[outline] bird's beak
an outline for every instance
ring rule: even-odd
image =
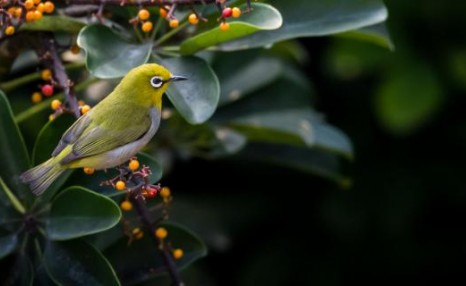
[[[169,80],[170,81],[178,81],[187,80],[189,79],[183,76],[171,76]]]

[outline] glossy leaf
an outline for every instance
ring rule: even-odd
[[[219,27],[217,27],[187,39],[181,45],[181,53],[185,55],[192,54],[203,49],[240,38],[244,37],[262,30],[273,30],[277,29],[282,25],[283,21],[279,11],[270,5],[261,3],[251,3],[254,10],[253,13],[244,14],[239,18],[228,21],[230,28],[228,31],[221,31]],[[245,5],[239,7],[243,10],[247,9]]]
[[[204,122],[210,118],[216,109],[220,94],[220,89],[219,82],[215,73],[205,61],[199,58],[193,57],[167,58],[160,62],[175,74],[184,76],[189,79],[185,81],[175,82],[170,85],[167,91],[167,95],[180,114],[190,123],[195,124]]]
[[[360,29],[355,30],[339,34],[337,36],[345,38],[354,39],[373,43],[380,46],[393,50],[395,49],[394,45],[390,37],[389,33],[385,24],[381,23],[372,26],[364,27]]]
[[[149,236],[151,234],[145,234],[141,240],[136,240],[128,245],[128,238],[124,237],[111,247],[107,249],[104,253],[112,264],[123,284],[132,284],[144,281],[153,277],[159,275],[165,271],[165,266],[163,258],[158,251],[154,242]],[[165,223],[160,224],[167,229],[168,233],[167,241],[170,241],[171,247],[183,249],[184,254],[182,259],[176,261],[177,268],[181,269],[200,258],[206,255],[207,251],[205,246],[201,240],[191,232],[185,228],[172,223]],[[145,256],[145,260],[140,258]],[[125,259],[120,258],[125,257]]]
[[[147,62],[149,58],[152,48],[152,43],[140,44],[133,44],[126,41],[107,27],[102,25],[91,25],[82,29],[78,36],[77,41],[78,45],[86,51],[86,62],[88,70],[95,76],[99,78],[116,78],[123,77],[131,69]]]
[[[9,234],[11,235],[4,236],[0,236],[0,259],[1,259],[6,256],[13,252],[16,248],[18,241],[17,235],[15,234]]]
[[[51,210],[46,222],[46,228],[47,234],[51,239],[58,240],[65,240],[100,232],[108,229],[116,225],[119,221],[121,217],[121,212],[118,206],[110,199],[102,195],[96,193],[84,188],[75,186],[68,188],[59,194],[52,204]]]
[[[39,21],[35,21],[24,24],[20,26],[20,31],[41,31],[62,32],[66,32],[76,34],[86,25],[82,22],[70,17],[64,16],[56,16],[50,15],[52,16],[45,16]]]
[[[272,0],[267,2],[274,6],[283,16],[283,26],[277,30],[271,31],[261,31],[252,35],[230,42],[219,45],[219,49],[224,50],[236,50],[267,46],[280,41],[300,37],[321,36],[344,32],[376,24],[384,21],[387,17],[387,10],[381,0],[293,0],[286,1],[277,0]]]
[[[43,259],[48,273],[57,284],[64,285],[80,285],[84,286],[93,285],[120,285],[115,273],[110,264],[100,252],[86,242],[79,240],[73,240],[64,242],[48,241],[45,250]]]
[[[29,160],[26,148],[18,127],[14,121],[14,117],[6,96],[0,90],[0,157],[4,163],[0,169],[0,176],[16,196],[26,205],[32,201],[32,194],[27,187],[20,181],[19,177],[21,173],[29,168]]]

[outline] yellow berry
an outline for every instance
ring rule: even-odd
[[[39,3],[36,8],[36,9],[42,13],[44,12],[44,4],[43,3]]]
[[[238,7],[234,7],[233,9],[232,7],[232,17],[237,18],[239,18],[240,17],[242,12],[241,11]]]
[[[155,236],[160,239],[163,239],[167,237],[168,233],[166,229],[162,227],[158,227],[160,228],[157,228],[155,232]]]
[[[79,54],[80,50],[80,47],[77,45],[75,44],[71,46],[70,49],[71,53],[75,54]]]
[[[164,18],[168,15],[166,14],[168,14],[166,9],[162,8],[160,8],[159,11],[161,17]]]
[[[141,9],[138,13],[138,18],[143,21],[148,19],[150,16],[150,14],[148,10],[146,9]]]
[[[131,211],[133,207],[132,203],[126,200],[124,201],[120,204],[121,209],[124,211]]]
[[[117,181],[115,185],[115,188],[120,191],[122,191],[126,189],[126,185],[125,182],[120,180],[121,181]]]
[[[138,240],[143,238],[144,232],[139,228],[135,228],[132,230],[132,234],[134,238]]]
[[[197,25],[199,21],[199,20],[196,14],[194,13],[193,13],[189,15],[188,19],[189,23],[193,25]]]
[[[139,168],[140,165],[138,160],[134,160],[134,159],[130,161],[128,167],[129,165],[129,168],[130,170],[135,171]]]
[[[49,14],[53,12],[55,7],[53,3],[49,1],[46,1],[44,4],[44,9],[45,13],[48,13]]]
[[[174,249],[173,252],[173,257],[177,260],[182,258],[184,254],[183,250],[178,248],[179,249]]]
[[[35,16],[33,11],[28,11],[26,14],[26,20],[27,22],[31,22],[35,20]]]
[[[22,9],[23,8],[19,7],[17,8],[16,8],[14,12],[14,16],[18,18],[21,17],[22,13]]]
[[[169,198],[171,194],[170,188],[166,187],[163,187],[160,192],[160,196],[165,199],[165,198]]]
[[[220,25],[220,30],[223,31],[228,31],[230,26],[229,23],[225,22],[222,22]]]
[[[42,12],[41,12],[37,10],[36,10],[33,12],[34,16],[34,20],[36,20],[36,21],[41,19],[42,17]]]
[[[34,6],[34,2],[31,0],[26,0],[24,3],[24,5],[28,10],[33,8]]]
[[[41,0],[33,0],[33,2],[36,6],[37,5],[42,2],[41,1]]]
[[[84,114],[88,112],[91,108],[89,105],[83,105],[81,108],[81,114]]]
[[[52,113],[49,117],[49,121],[53,121],[55,119],[55,115],[53,114]]]
[[[171,19],[169,22],[169,26],[172,28],[177,28],[179,25],[179,21],[176,19]]]
[[[153,29],[153,25],[152,22],[148,21],[147,21],[145,22],[144,22],[142,26],[142,30],[147,33],[148,32],[149,32]]]
[[[84,173],[88,175],[90,175],[94,174],[95,170],[94,168],[86,167],[84,167],[83,170]]]
[[[41,71],[41,78],[46,81],[51,80],[52,78],[52,73],[50,69],[45,69]]]
[[[7,26],[7,28],[5,30],[5,34],[8,35],[13,35],[15,31],[15,27],[10,25],[11,26]]]
[[[61,103],[62,104],[60,100],[56,99],[51,102],[51,106],[52,110],[56,110],[61,107]]]
[[[34,92],[32,95],[31,99],[33,103],[39,103],[42,99],[42,94],[39,92]]]

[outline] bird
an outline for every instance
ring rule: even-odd
[[[41,195],[66,169],[81,168],[108,169],[122,164],[131,158],[147,144],[155,134],[160,124],[161,119],[162,97],[170,83],[187,79],[186,77],[172,75],[168,69],[158,64],[151,63],[141,65],[129,71],[111,93],[87,112],[79,117],[64,133],[49,159],[41,164],[26,171],[20,175],[20,180],[29,187],[35,195]]]

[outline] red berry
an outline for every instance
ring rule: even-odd
[[[49,84],[44,84],[46,85],[43,85],[41,90],[43,95],[45,96],[49,96],[53,95],[54,91],[54,90],[53,86]]]
[[[148,198],[154,198],[157,194],[157,190],[153,188],[147,188],[146,190],[145,197]]]
[[[223,17],[226,18],[231,17],[232,15],[232,9],[230,7],[226,7],[228,8],[225,8],[222,12]]]

